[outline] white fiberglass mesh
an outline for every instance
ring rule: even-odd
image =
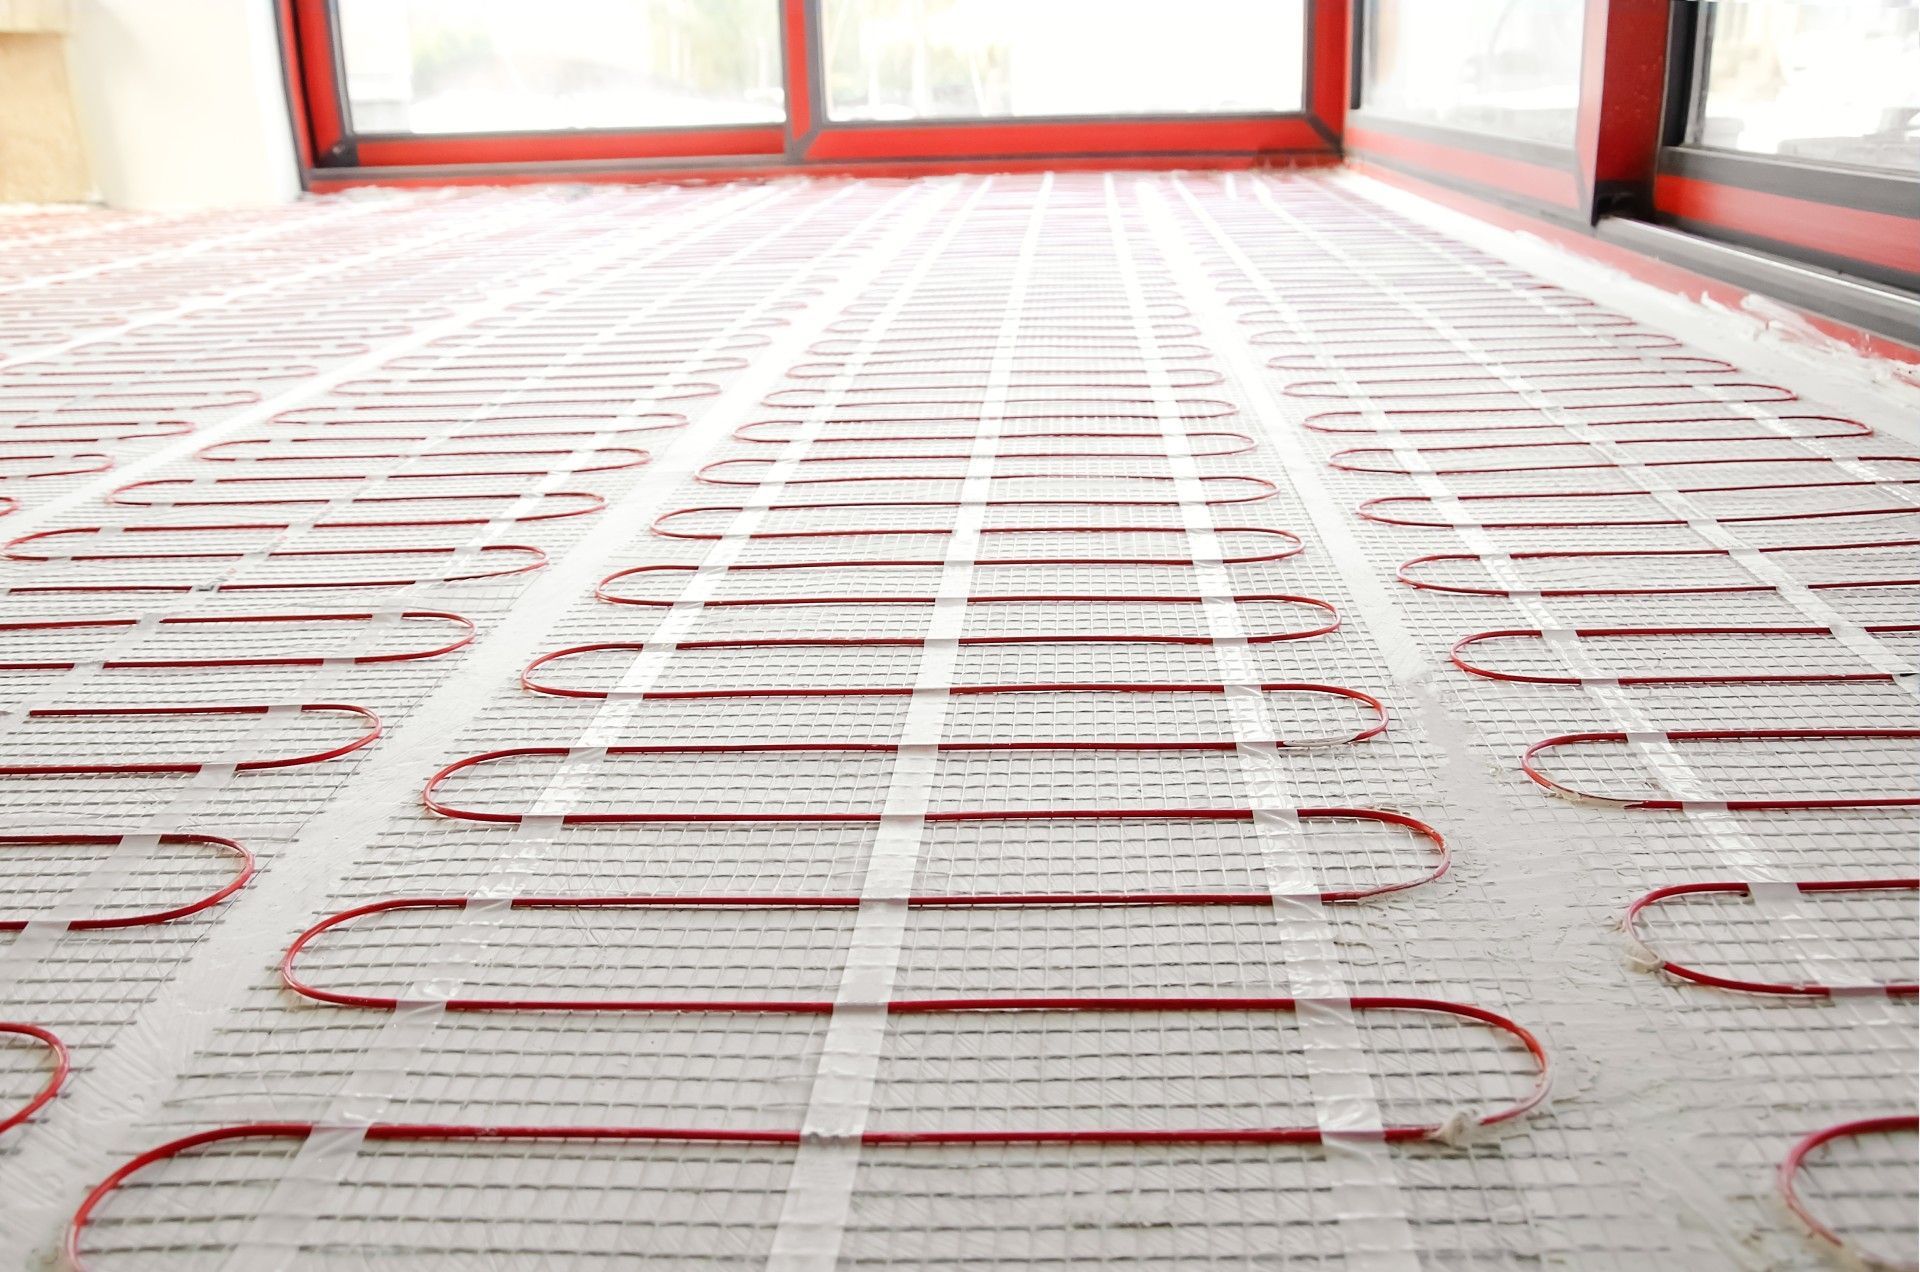
[[[209,217],[8,218],[0,235],[0,1126],[6,1258],[43,1267],[69,1236],[86,1268],[1247,1268],[1818,1267],[1835,1245],[1895,1259],[1913,1245],[1915,584],[1914,390],[1771,344],[1535,247],[1327,177],[1075,174],[716,187],[423,193]],[[1775,1180],[1794,1143],[1831,1126],[1793,1173],[1797,1216]]]

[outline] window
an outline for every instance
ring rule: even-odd
[[[1302,110],[1305,31],[1303,0],[1085,0],[823,0],[825,95],[828,118],[834,122],[951,119],[1288,113]]]
[[[1129,156],[1132,163],[1222,165],[1335,156],[1345,113],[1344,0],[539,0],[274,0],[307,188],[328,190],[379,179],[422,181],[441,173],[522,179],[540,172],[595,179],[828,168],[864,170],[1037,160],[1089,166],[1100,156]]]
[[[425,135],[779,124],[785,115],[778,0],[456,0],[338,0],[337,21],[352,132]]]
[[[1703,15],[1704,45],[1698,101],[1688,140],[1701,147],[1920,175],[1920,0],[1861,0],[1844,4],[1795,0],[1746,0],[1708,5]]]
[[[1397,119],[1570,148],[1574,140],[1579,97],[1584,16],[1582,0],[1368,0],[1363,17],[1362,105],[1367,110]]]

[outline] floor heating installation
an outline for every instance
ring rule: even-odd
[[[14,216],[0,229],[0,1195],[7,1266],[112,1269],[1038,1268],[1727,1269],[1911,1266],[1916,1239],[1916,845],[1920,843],[1920,388],[1882,366],[1659,293],[1553,249],[1345,175],[1032,175],[859,182],[371,194],[246,214]]]

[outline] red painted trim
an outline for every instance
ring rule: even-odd
[[[1410,165],[1424,173],[1466,182],[1491,190],[1563,209],[1578,207],[1575,174],[1535,163],[1404,137],[1349,122],[1344,139],[1348,153],[1363,157],[1374,157],[1387,163]]]
[[[303,170],[313,167],[314,154],[305,93],[300,88],[300,44],[294,0],[275,0],[282,67],[297,160]]]
[[[1314,168],[1339,166],[1340,160],[1332,151],[1279,156],[1255,153],[986,158],[967,158],[799,164],[776,163],[730,166],[691,164],[644,168],[614,167],[598,170],[553,169],[505,167],[490,170],[440,173],[403,172],[383,173],[377,169],[317,170],[309,175],[315,194],[369,187],[403,188],[539,184],[556,182],[605,184],[688,183],[698,184],[791,177],[797,173],[823,177],[905,178],[962,173],[1003,173],[1084,171],[1244,170],[1254,168]]]
[[[1667,71],[1666,60],[1670,11],[1668,0],[1587,0],[1583,52],[1582,91],[1576,133],[1576,151],[1580,168],[1580,185],[1589,202],[1589,215],[1599,215],[1592,201],[1597,190],[1633,184],[1642,188],[1653,178],[1657,162]]]
[[[1307,50],[1309,61],[1307,80],[1310,96],[1306,104],[1309,111],[1338,138],[1343,135],[1349,94],[1350,0],[1312,0],[1312,46]]]
[[[1103,155],[1256,153],[1294,151],[1334,153],[1325,139],[1298,115],[1184,120],[1153,119],[1044,122],[1009,120],[892,126],[824,126],[806,153],[806,161],[960,159]]]
[[[1738,311],[1751,293],[1748,289],[1718,280],[1538,218],[1443,187],[1394,169],[1355,158],[1348,165],[1364,175],[1404,189],[1503,228],[1523,231],[1615,268],[1670,293],[1712,301]],[[1768,303],[1788,309],[1815,330],[1863,354],[1914,366],[1915,371],[1895,371],[1904,380],[1920,388],[1920,345],[1909,345],[1770,298]]]
[[[809,44],[806,37],[806,0],[782,0],[782,32],[787,118],[787,135],[796,140],[805,138],[813,126],[811,102],[811,65]]]
[[[1659,174],[1654,183],[1655,209],[1668,215],[1905,272],[1920,274],[1920,215],[1912,218],[1827,204],[1670,174]]]
[[[326,0],[292,0],[292,30],[301,75],[290,87],[298,109],[308,119],[311,148],[315,156],[323,156],[342,140],[345,134],[345,107],[339,98]]]
[[[477,136],[414,136],[359,140],[356,158],[362,166],[425,166],[445,164],[520,162],[555,162],[782,154],[786,135],[781,124],[739,128],[692,129],[665,131],[517,134]]]

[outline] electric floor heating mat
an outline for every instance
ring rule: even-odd
[[[1917,1241],[1914,962],[1920,947],[1920,389],[1348,175],[1074,173],[666,187],[416,191],[232,214],[20,216],[0,222],[0,1260],[27,1269],[1220,1268],[1418,1269],[1911,1267]]]

